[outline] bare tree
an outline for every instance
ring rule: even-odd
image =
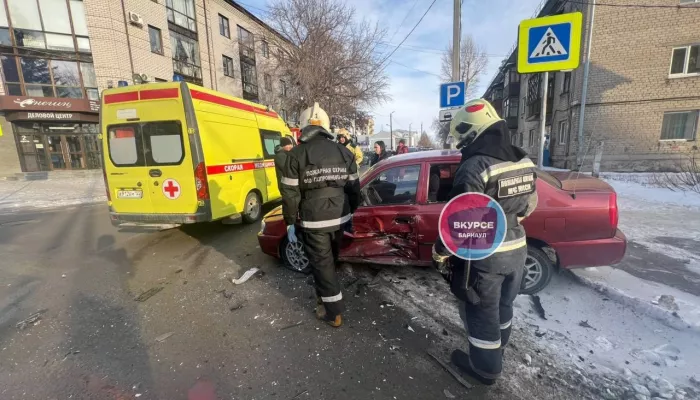
[[[449,136],[450,122],[440,122],[438,118],[435,118],[432,123],[431,127],[435,132],[436,136],[436,140],[441,148],[449,148],[448,137]]]
[[[473,95],[479,80],[485,71],[488,62],[488,58],[484,49],[476,43],[471,35],[467,34],[462,37],[460,48],[460,71],[459,80],[465,82],[466,86],[466,94],[468,97]],[[441,59],[441,79],[445,82],[452,82],[452,43],[444,52]]]
[[[434,146],[433,142],[429,136],[426,132],[422,132],[420,138],[418,142],[418,146],[422,148],[433,148]]]
[[[342,0],[273,0],[269,7],[268,21],[281,35],[267,34],[266,40],[279,51],[271,51],[279,67],[278,73],[290,78],[290,88],[286,101],[288,109],[300,111],[316,101],[332,116],[337,118],[344,125],[362,113],[357,110],[365,110],[389,99],[387,92],[389,84],[384,68],[386,64],[377,50],[387,33],[377,24],[355,18],[355,9]]]

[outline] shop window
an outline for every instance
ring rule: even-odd
[[[32,97],[56,97],[52,86],[44,85],[29,85],[28,83],[25,87],[26,95]]]
[[[70,18],[69,18],[67,5],[65,0],[39,0],[39,6],[40,8],[45,31],[50,32],[71,34]],[[25,0],[25,2],[31,2],[31,0],[29,1]]]
[[[193,32],[197,31],[195,16],[195,7],[194,0],[166,0],[166,8],[168,21]]]
[[[42,59],[22,57],[21,59],[21,68],[25,83],[46,84],[51,85],[51,79],[48,64],[48,60]]]

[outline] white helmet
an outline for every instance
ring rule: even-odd
[[[451,122],[450,127],[450,133],[455,137],[457,144],[457,148],[468,146],[470,144],[489,127],[501,120],[493,106],[487,101],[483,99],[477,99],[469,102],[456,113]]]
[[[300,128],[302,129],[309,125],[315,125],[323,127],[326,131],[330,131],[330,120],[326,112],[320,107],[318,103],[314,103],[313,106],[306,109],[301,113],[300,118]]]

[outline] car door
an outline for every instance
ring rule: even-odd
[[[372,180],[365,183],[362,188],[362,204],[356,211],[353,218],[353,232],[341,252],[341,258],[348,261],[365,262],[393,265],[415,264],[419,261],[416,237],[416,226],[419,207],[417,202],[421,170],[421,164],[394,167],[390,166],[376,174]]]
[[[431,262],[432,258],[432,247],[438,238],[439,234],[438,229],[439,223],[439,219],[441,212],[449,200],[449,194],[452,190],[454,177],[459,166],[458,161],[450,162],[434,162],[426,163],[423,170],[425,171],[423,183],[426,189],[424,198],[420,199],[421,206],[420,207],[421,211],[416,228],[417,230],[417,238],[419,249],[419,257],[422,261]]]

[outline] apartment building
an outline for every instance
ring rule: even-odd
[[[287,115],[284,105],[288,89],[288,81],[279,75],[273,51],[280,51],[267,41],[271,36],[281,40],[280,35],[234,0],[0,0],[0,60],[2,80],[0,87],[0,125],[4,134],[0,139],[0,175],[25,172],[100,168],[98,129],[100,91],[110,87],[164,81],[182,80],[270,106],[286,119]]]
[[[548,0],[543,5],[537,16],[553,15],[580,10],[584,15],[584,28],[581,60],[585,61],[586,49],[591,46],[590,68],[582,138],[578,137],[584,75],[583,63],[577,70],[549,73],[545,147],[550,157],[544,161],[556,167],[575,168],[583,161],[584,169],[590,169],[596,148],[602,145],[603,153],[601,167],[607,171],[651,171],[674,170],[698,150],[698,118],[700,107],[700,34],[696,27],[700,17],[700,0],[636,0],[625,2],[629,7],[595,6],[592,41],[587,43],[592,5],[585,2],[568,2],[564,0]],[[516,60],[517,47],[503,63],[483,96],[498,105],[513,134],[513,142],[525,148],[535,160],[538,152],[544,74],[518,74]],[[636,7],[635,6],[669,6],[665,8]]]

